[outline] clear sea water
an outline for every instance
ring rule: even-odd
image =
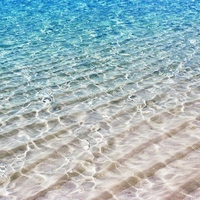
[[[156,200],[170,200],[174,199],[196,200],[200,199],[200,88],[200,0],[75,0],[0,0],[0,7],[0,172],[0,200],[45,200],[69,199],[76,200]]]

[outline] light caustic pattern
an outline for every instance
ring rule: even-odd
[[[0,2],[0,79],[1,83],[0,92],[0,200],[46,200],[68,199],[77,200],[145,200],[196,200],[200,199],[200,68],[200,6],[199,1],[173,0],[166,1],[112,0],[97,1],[93,0],[77,1],[64,0],[56,1],[23,1],[5,0]]]

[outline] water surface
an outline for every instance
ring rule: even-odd
[[[0,200],[25,200],[66,199],[81,200],[85,199],[102,200],[110,199],[115,200],[153,200],[157,199],[168,200],[176,199],[195,200],[200,199],[200,160],[200,66],[200,1],[176,0],[102,0],[98,1],[92,0],[53,0],[49,1],[3,0],[0,4],[0,120]]]

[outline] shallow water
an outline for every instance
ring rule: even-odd
[[[168,200],[196,200],[200,199],[200,160],[200,66],[200,1],[173,0],[163,1],[143,0],[107,0],[103,1],[87,0],[33,1],[17,0],[5,0],[0,2],[0,78],[1,82],[0,93],[0,200],[25,200],[66,199],[81,200],[85,199],[104,200],[108,199],[113,200],[153,200],[157,199]]]

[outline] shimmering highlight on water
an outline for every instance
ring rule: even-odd
[[[82,199],[101,200],[134,200],[170,200],[175,199],[196,200],[200,199],[200,176],[199,172],[200,164],[200,85],[200,5],[199,1],[173,0],[163,1],[143,0],[104,0],[100,1],[90,0],[59,0],[48,1],[2,0],[0,4],[0,76],[1,83],[0,92],[0,200],[63,199],[84,200]]]

